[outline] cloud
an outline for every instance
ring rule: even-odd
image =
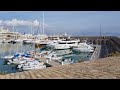
[[[13,20],[4,20],[6,21],[0,20],[0,25],[11,26],[33,26],[37,27],[38,26],[42,27],[43,23],[38,21],[38,20],[31,21],[21,20],[15,19],[11,19]],[[47,27],[49,26],[45,23],[44,26]]]

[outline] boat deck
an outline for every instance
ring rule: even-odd
[[[36,59],[41,60],[41,61],[46,63],[52,66],[57,66],[62,64],[56,62],[52,60],[49,60],[39,56],[36,56]]]

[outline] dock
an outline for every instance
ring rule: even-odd
[[[95,51],[93,53],[90,59],[91,60],[96,59],[96,60],[100,58],[103,58],[108,57],[108,53],[109,55],[108,51],[108,47],[105,45],[96,45]]]
[[[46,62],[52,66],[56,66],[61,65],[61,64],[51,60],[48,60],[48,62]]]
[[[90,59],[90,60],[97,59],[100,57],[101,45],[96,45],[95,51],[93,53]]]
[[[41,60],[41,61],[46,63],[52,66],[56,66],[61,65],[60,63],[53,61],[55,60],[50,60],[43,57],[37,56],[36,55],[36,59]]]

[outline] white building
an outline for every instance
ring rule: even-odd
[[[0,39],[17,39],[21,37],[22,35],[20,33],[16,32],[12,32],[9,30],[5,28],[1,27],[0,28]]]

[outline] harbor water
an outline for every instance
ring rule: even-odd
[[[10,43],[0,43],[0,73],[1,72],[12,73],[19,72],[21,71],[17,70],[16,65],[7,65],[6,60],[2,59],[1,57],[3,57],[9,55],[13,55],[17,53],[21,53],[33,50],[35,50],[35,45],[31,44],[27,44],[17,43],[14,44]],[[93,53],[80,53],[74,52],[70,49],[66,50],[53,50],[53,51],[58,53],[58,55],[63,57],[64,59],[68,58],[72,58],[74,61],[75,62],[83,61],[85,60],[89,60],[92,54]],[[43,51],[44,50],[51,50],[51,49],[44,47],[42,48],[37,48],[36,51],[39,52]]]

